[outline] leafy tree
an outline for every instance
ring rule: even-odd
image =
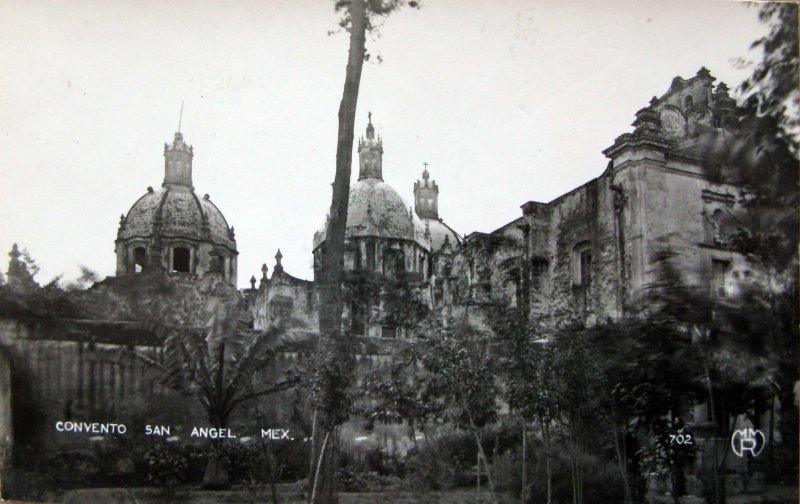
[[[550,427],[557,412],[555,397],[556,388],[552,379],[552,355],[537,324],[531,323],[521,310],[505,308],[505,304],[497,304],[488,318],[493,331],[506,347],[501,354],[499,367],[502,371],[505,397],[511,411],[516,413],[522,420],[523,427],[522,466],[522,489],[521,502],[527,501],[528,488],[526,484],[527,468],[527,428],[530,423],[539,421],[545,452],[546,492],[548,504],[552,503],[552,471],[550,461]]]
[[[740,90],[750,100],[749,105],[761,115],[770,118],[777,128],[777,139],[789,145],[793,153],[797,156],[798,148],[798,130],[800,124],[800,70],[798,48],[798,4],[783,2],[765,2],[759,5],[759,19],[770,27],[768,34],[752,43],[752,47],[762,51],[763,59],[755,64],[743,61],[742,65],[753,65],[753,73],[740,86]]]
[[[762,60],[751,64],[754,72],[738,87],[744,98],[744,104],[737,112],[737,120],[725,130],[713,129],[701,134],[697,146],[711,180],[733,184],[739,191],[737,207],[730,212],[735,227],[728,238],[728,247],[746,257],[753,270],[754,281],[743,287],[738,302],[730,305],[719,303],[707,312],[715,315],[715,323],[693,325],[710,379],[729,383],[734,394],[736,381],[752,393],[747,399],[751,415],[765,408],[765,389],[771,387],[781,405],[781,429],[796,448],[788,450],[782,461],[789,460],[788,467],[797,466],[796,432],[797,410],[786,406],[793,403],[793,388],[800,378],[798,371],[798,275],[798,209],[800,205],[798,157],[798,138],[800,123],[800,85],[798,61],[798,8],[796,4],[774,2],[759,4],[759,17],[768,27],[767,34],[753,43],[753,47],[761,51]],[[732,355],[740,362],[749,363],[737,379],[735,369],[726,369],[719,353],[724,351],[724,345],[734,346]],[[716,422],[722,422],[728,415],[714,409]],[[746,387],[754,379],[758,380],[759,388]],[[717,402],[724,403],[725,397],[717,397]],[[776,459],[770,450],[770,460]]]
[[[475,438],[479,456],[487,477],[493,501],[497,504],[496,488],[489,461],[484,449],[482,439],[482,429],[496,420],[498,412],[496,401],[497,390],[495,362],[488,342],[477,338],[463,320],[445,329],[439,337],[419,341],[420,362],[431,377],[431,388],[436,391],[446,407],[445,413],[454,426],[467,429]]]
[[[743,96],[743,103],[720,128],[703,128],[693,149],[702,159],[708,177],[713,181],[731,184],[739,189],[738,208],[733,211],[733,220],[736,228],[728,239],[731,247],[744,254],[768,276],[767,285],[785,279],[793,281],[797,278],[798,210],[800,199],[798,192],[798,143],[800,128],[800,72],[798,56],[798,5],[779,2],[766,2],[759,5],[759,18],[768,25],[768,34],[753,43],[753,48],[759,49],[764,58],[758,63],[740,62],[744,66],[753,66],[753,74],[738,87]]]
[[[696,397],[707,402],[710,419],[709,443],[711,474],[706,474],[708,499],[718,504],[726,502],[725,470],[730,438],[738,417],[744,415],[756,422],[766,408],[776,374],[775,362],[785,349],[773,346],[756,325],[749,327],[741,321],[751,309],[739,299],[723,300],[711,298],[705,289],[699,289],[686,283],[672,261],[673,254],[663,253],[658,256],[655,264],[657,279],[650,287],[648,299],[651,308],[641,327],[647,352],[658,351],[652,357],[664,363],[665,376],[642,377],[634,375],[634,381],[645,379],[646,390],[631,389],[629,395],[636,405],[654,404],[656,409],[647,408],[639,413],[657,437],[680,425],[659,427],[664,417],[659,416],[660,404],[656,401],[639,401],[639,395],[666,379],[667,388],[656,386],[653,390],[670,409],[670,418],[677,412],[689,415],[681,396]],[[681,463],[685,452],[671,450],[664,440],[655,455],[677,457],[670,464]],[[664,334],[669,335],[668,342],[658,343]],[[662,365],[653,368],[660,374]]]
[[[382,367],[371,370],[364,378],[362,385],[368,404],[360,409],[371,422],[394,423],[406,422],[409,428],[409,435],[416,447],[417,443],[416,435],[419,428],[423,430],[429,421],[439,422],[444,413],[444,403],[439,395],[435,378],[421,371],[421,358],[420,351],[425,347],[424,343],[414,342],[407,345],[403,345],[394,352],[391,363],[387,368]]]

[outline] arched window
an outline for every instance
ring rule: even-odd
[[[686,96],[684,99],[684,113],[686,114],[692,109],[693,105],[693,97],[691,96]]]
[[[191,254],[189,249],[184,247],[174,247],[173,252],[172,271],[180,273],[191,273]]]

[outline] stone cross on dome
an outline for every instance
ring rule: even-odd
[[[429,173],[427,169],[428,165],[427,161],[423,163],[424,167],[424,170],[422,175],[423,177],[423,179],[428,180],[429,178]]]

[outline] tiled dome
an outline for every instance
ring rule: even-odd
[[[350,187],[346,231],[345,238],[364,237],[368,236],[412,240],[417,239],[416,231],[424,228],[418,218],[394,188],[378,179],[370,178],[358,181]],[[324,226],[315,236],[314,244],[315,248],[325,240],[325,230]]]
[[[136,237],[147,238],[155,234],[165,237],[187,239],[201,241],[210,239],[213,243],[235,249],[234,237],[223,215],[207,196],[200,198],[189,188],[168,185],[162,189],[156,190],[151,189],[132,206],[120,226],[119,238],[125,240]]]

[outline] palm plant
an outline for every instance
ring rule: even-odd
[[[243,321],[241,300],[235,291],[229,291],[218,284],[205,296],[202,318],[207,320],[205,327],[192,327],[189,320],[197,320],[196,305],[187,310],[182,306],[156,299],[151,302],[151,318],[148,322],[149,329],[156,334],[163,343],[163,358],[160,362],[145,356],[140,356],[164,374],[163,384],[169,388],[194,397],[201,405],[211,426],[218,429],[227,428],[234,412],[245,403],[290,389],[299,383],[302,373],[296,366],[272,374],[272,379],[264,380],[265,370],[275,367],[275,357],[288,346],[298,342],[285,329],[279,320],[266,331],[250,331]],[[225,488],[229,482],[227,470],[219,455],[220,442],[218,438],[213,444],[204,478],[204,486],[208,488]]]

